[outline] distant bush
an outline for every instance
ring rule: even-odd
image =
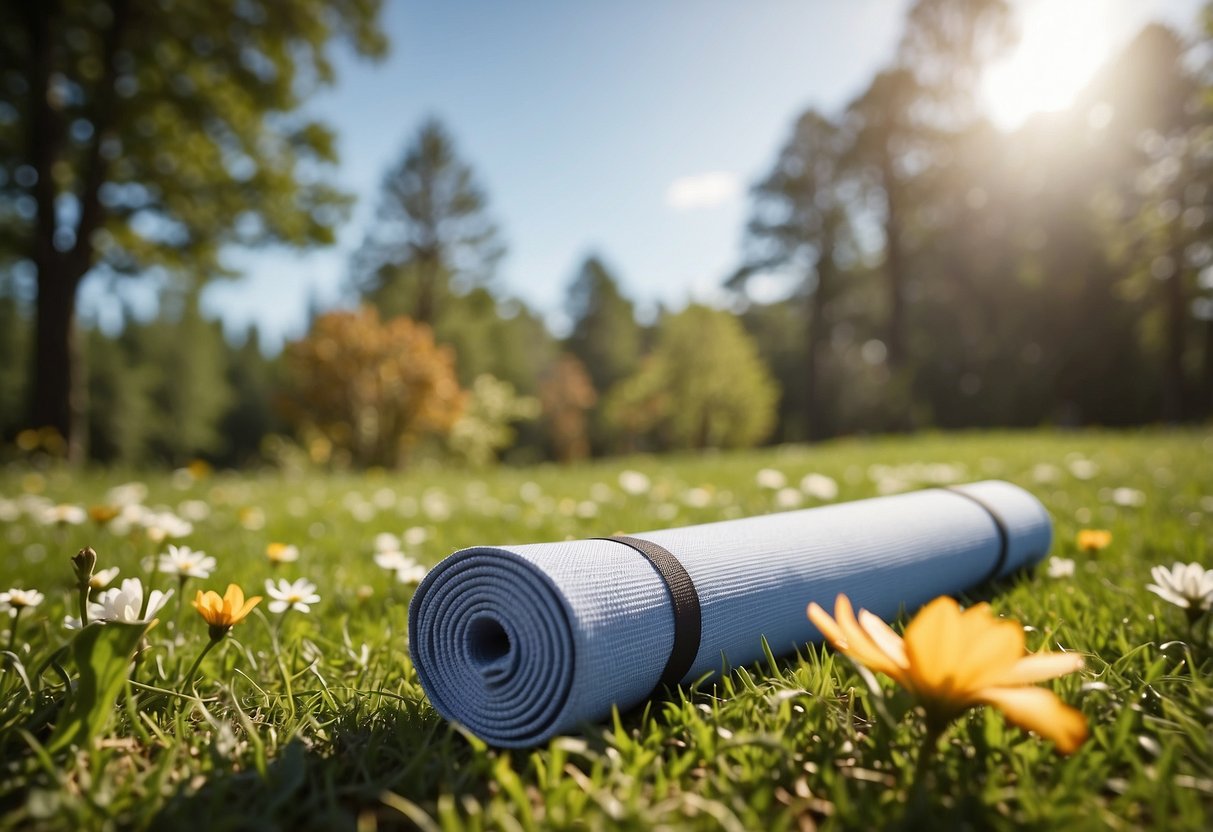
[[[464,411],[466,396],[456,380],[454,352],[435,343],[431,329],[402,316],[382,322],[376,309],[366,306],[356,311],[332,312],[319,317],[306,337],[287,345],[285,356],[290,387],[283,401],[284,414],[302,435],[317,435],[332,445],[334,462],[346,461],[361,467],[375,465],[397,467],[404,464],[410,451],[423,437],[448,435]]]

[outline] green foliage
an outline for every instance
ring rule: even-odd
[[[70,651],[79,674],[67,705],[56,717],[55,729],[45,747],[50,754],[72,745],[84,748],[104,731],[113,718],[119,694],[131,671],[132,660],[147,629],[147,625],[112,622],[105,624],[93,624],[80,631],[72,641]]]
[[[572,326],[565,343],[566,349],[580,360],[587,369],[594,389],[607,392],[617,383],[634,372],[638,365],[642,349],[642,332],[635,319],[634,304],[622,294],[617,279],[598,256],[590,256],[582,263],[577,276],[569,287],[565,306]]]
[[[660,322],[656,347],[637,373],[612,390],[604,407],[609,424],[622,435],[648,434],[664,448],[699,448],[748,447],[766,438],[772,428],[779,393],[753,342],[735,318],[728,313],[699,306],[693,306]]]
[[[477,287],[465,294],[455,294],[447,299],[434,326],[435,338],[441,343],[451,346],[456,354],[460,383],[469,387],[480,375],[489,374],[508,382],[522,392],[531,395],[537,394],[541,372],[555,355],[556,343],[540,316],[520,301],[500,299],[483,287]]]
[[[134,3],[87,1],[37,7],[29,16],[9,3],[0,19],[0,71],[27,82],[0,87],[0,100],[17,115],[0,126],[0,165],[5,172],[5,226],[25,247],[34,231],[30,216],[14,211],[18,183],[27,180],[11,175],[18,165],[40,166],[36,151],[48,152],[54,169],[52,196],[91,208],[58,231],[89,255],[84,267],[135,275],[156,266],[202,278],[224,271],[217,257],[223,244],[275,241],[298,245],[329,242],[349,200],[315,174],[336,160],[332,129],[297,113],[308,91],[333,80],[332,45],[341,39],[370,57],[384,54],[387,42],[377,27],[380,0],[304,0],[298,3],[250,5],[234,1],[165,0],[152,10]],[[43,105],[50,107],[51,129],[42,148],[27,148],[27,125],[42,116]],[[50,97],[45,95],[48,81],[29,69],[46,58],[55,83]],[[40,201],[43,192],[20,188]],[[95,200],[101,215],[89,215]]]
[[[183,488],[161,473],[46,470],[40,486],[54,501],[93,504],[115,483],[138,477],[148,483],[148,505],[203,499],[213,510],[187,541],[219,559],[211,589],[233,580],[251,591],[270,576],[313,579],[322,598],[309,615],[263,616],[264,604],[208,656],[195,691],[178,697],[181,676],[207,641],[206,625],[186,606],[179,632],[156,626],[133,682],[114,697],[104,740],[81,753],[40,757],[48,731],[30,727],[26,688],[7,655],[0,686],[0,828],[37,832],[69,828],[512,829],[532,817],[537,828],[576,829],[1023,829],[1206,829],[1212,810],[1213,646],[1188,628],[1185,614],[1145,590],[1152,564],[1196,560],[1213,567],[1211,442],[1206,432],[1168,430],[1129,433],[1076,431],[930,435],[703,455],[636,457],[574,466],[494,469],[489,476],[442,468],[372,475],[221,475]],[[943,737],[924,803],[909,800],[921,725],[881,682],[882,702],[848,660],[812,646],[671,692],[602,724],[587,725],[533,750],[493,750],[437,715],[424,697],[408,654],[406,610],[412,589],[390,579],[371,559],[376,534],[420,525],[430,538],[409,552],[429,566],[456,548],[507,540],[524,543],[714,521],[778,510],[777,494],[755,482],[761,468],[779,469],[793,485],[811,471],[837,480],[840,501],[954,480],[1003,477],[1039,495],[1055,521],[1054,555],[1075,560],[1072,578],[1050,578],[1045,564],[965,596],[1028,626],[1029,649],[1075,650],[1087,655],[1087,669],[1052,688],[1089,718],[1093,738],[1069,759],[982,709],[969,712]],[[48,590],[71,579],[67,555],[91,541],[105,565],[138,575],[149,543],[96,527],[45,528],[23,517],[4,528],[25,534],[8,552],[23,582]],[[53,704],[67,696],[62,678],[45,660],[62,641],[59,622],[75,601],[50,591],[42,607],[24,614],[16,651],[30,679]],[[1113,545],[1095,555],[1078,551],[1074,535],[1086,526],[1110,529]],[[300,561],[272,568],[261,554],[270,540],[299,543]],[[641,470],[653,482],[648,494],[630,495],[616,485],[624,470]],[[30,470],[15,466],[0,472],[0,494],[19,495]],[[245,528],[238,519],[249,506],[265,513],[264,528]],[[709,493],[709,501],[683,499],[692,491]],[[575,509],[593,501],[596,516]]]
[[[470,388],[468,401],[461,416],[453,425],[447,441],[452,452],[460,459],[473,466],[484,466],[495,462],[499,453],[513,445],[515,438],[513,423],[538,418],[540,411],[539,401],[533,397],[519,396],[513,385],[484,373],[475,379]]]

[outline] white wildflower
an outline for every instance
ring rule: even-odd
[[[1068,578],[1073,576],[1075,571],[1075,563],[1072,559],[1056,557],[1051,557],[1047,565],[1047,573],[1050,578]]]
[[[839,491],[838,483],[831,477],[818,473],[809,473],[800,481],[800,489],[808,496],[821,501],[831,501],[837,498]]]
[[[1169,569],[1160,565],[1152,568],[1150,573],[1155,583],[1148,584],[1146,588],[1168,602],[1196,614],[1213,610],[1213,570],[1205,570],[1201,564],[1194,562],[1187,564],[1177,562]]]
[[[180,546],[168,545],[168,552],[160,555],[158,562],[158,571],[183,577],[208,578],[216,566],[215,558],[208,556],[202,551],[195,551],[186,546]]]
[[[310,613],[310,605],[320,602],[320,597],[315,591],[317,586],[305,578],[301,578],[292,582],[285,579],[273,580],[267,580],[265,584],[267,593],[272,598],[267,607],[273,613],[283,613],[292,608],[302,613]]]

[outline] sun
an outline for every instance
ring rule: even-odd
[[[1062,110],[1068,107],[1106,58],[1110,51],[1113,5],[1105,0],[1027,0],[1015,6],[1020,36],[1018,42],[1008,54],[988,67],[983,78],[981,94],[985,108],[995,123],[1006,128],[1017,126],[1033,113]]]

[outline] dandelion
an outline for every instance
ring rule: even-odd
[[[1111,532],[1106,530],[1092,529],[1084,529],[1079,531],[1077,538],[1077,546],[1081,551],[1091,553],[1099,551],[1106,548],[1111,544],[1112,538]]]
[[[940,596],[923,608],[905,628],[904,640],[878,617],[862,609],[857,620],[847,596],[838,595],[833,619],[817,603],[809,604],[808,617],[834,647],[862,665],[891,677],[914,697],[926,713],[927,737],[919,768],[948,724],[969,708],[983,703],[999,709],[1009,721],[1053,741],[1061,753],[1072,753],[1087,737],[1087,723],[1082,713],[1062,703],[1051,691],[1031,685],[1081,669],[1082,658],[1072,653],[1025,653],[1024,630],[1018,623],[995,617],[987,604],[979,604],[962,612],[955,600]]]
[[[315,591],[317,586],[307,579],[301,578],[293,582],[280,578],[276,583],[272,579],[265,582],[267,594],[272,598],[268,605],[268,609],[273,613],[284,613],[291,608],[305,614],[310,612],[310,605],[320,602],[320,597]]]
[[[1071,559],[1055,557],[1051,557],[1047,565],[1047,575],[1051,578],[1068,578],[1073,576],[1075,571],[1075,562]]]
[[[25,609],[33,609],[43,602],[45,596],[40,591],[29,589],[13,588],[0,594],[0,613],[7,613],[12,619],[10,627],[8,646],[9,650],[13,649],[15,645],[18,620]]]
[[[237,585],[230,583],[222,597],[213,591],[198,591],[192,604],[208,625],[209,641],[199,654],[186,675],[185,682],[191,683],[201,663],[209,651],[220,642],[232,627],[244,620],[262,599],[260,595],[246,599],[242,589]]]
[[[1192,562],[1187,565],[1177,562],[1169,569],[1161,565],[1152,567],[1151,572],[1154,583],[1148,584],[1146,588],[1164,600],[1185,610],[1190,622],[1194,622],[1213,609],[1213,570],[1205,570],[1200,563]]]
[[[283,563],[288,563],[297,561],[299,557],[299,550],[297,546],[278,542],[272,542],[267,545],[266,554],[272,565],[276,566]]]

